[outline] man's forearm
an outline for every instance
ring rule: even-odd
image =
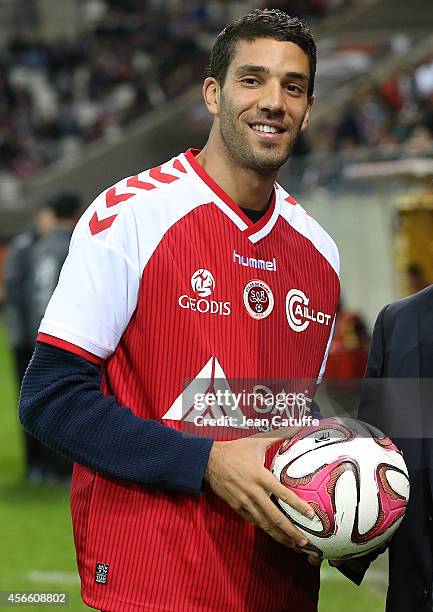
[[[212,443],[210,439],[185,435],[156,421],[143,419],[133,414],[129,408],[119,406],[113,397],[105,397],[100,389],[100,372],[98,367],[82,358],[66,351],[44,344],[38,344],[24,380],[20,397],[20,419],[26,430],[59,453],[80,464],[110,476],[127,480],[195,494],[200,493]]]

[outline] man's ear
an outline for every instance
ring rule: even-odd
[[[311,114],[312,108],[313,105],[315,100],[315,96],[313,95],[309,98],[308,102],[306,112],[304,116],[303,122],[301,126],[301,131],[305,130],[308,125]]]
[[[219,111],[220,91],[220,87],[218,83],[214,77],[207,77],[203,84],[202,91],[204,100],[207,107],[210,113],[214,115],[218,115]]]

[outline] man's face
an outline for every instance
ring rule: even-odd
[[[308,57],[300,47],[293,43],[264,38],[259,38],[252,41],[240,41],[228,70],[224,85],[221,89],[217,114],[221,135],[230,156],[236,164],[259,171],[274,171],[279,169],[288,158],[299,135],[300,131],[306,127],[314,98],[309,99],[307,93],[310,74]]]

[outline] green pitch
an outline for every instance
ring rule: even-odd
[[[0,591],[68,591],[70,600],[69,606],[26,606],[22,609],[30,611],[64,609],[75,611],[90,609],[81,602],[79,585],[75,562],[69,506],[69,491],[53,486],[29,485],[24,480],[20,428],[17,417],[17,392],[9,353],[5,343],[3,326],[0,326]],[[334,569],[326,567],[323,571],[323,578],[320,597],[319,612],[378,612],[384,610],[384,586],[379,582],[370,581],[358,589]],[[378,567],[384,567],[381,560]]]

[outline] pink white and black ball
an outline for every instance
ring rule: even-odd
[[[308,519],[281,500],[276,500],[280,508],[307,537],[310,541],[305,550],[322,558],[343,559],[363,555],[380,546],[391,537],[403,519],[409,496],[409,480],[407,468],[401,453],[392,441],[378,430],[364,423],[349,419],[330,419],[322,421],[318,426],[306,427],[293,438],[285,442],[274,457],[271,471],[280,482],[310,504],[315,511],[314,519]]]

